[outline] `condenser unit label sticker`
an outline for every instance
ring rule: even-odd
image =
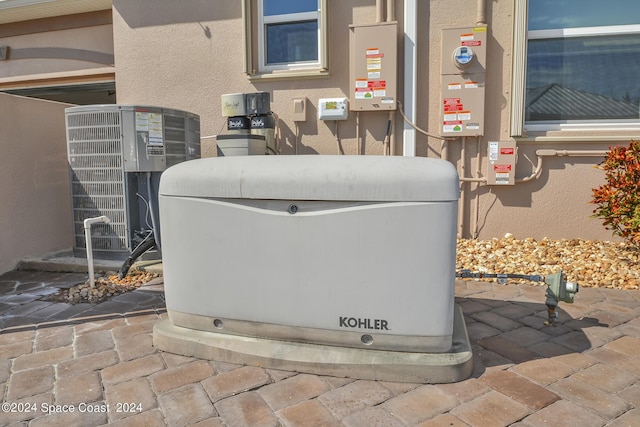
[[[141,112],[137,112],[135,113],[136,123],[136,131],[147,132],[148,132],[149,128],[149,113]]]
[[[466,125],[466,129],[469,130],[479,130],[480,128],[480,127],[479,123],[471,122],[473,123],[467,123]]]
[[[465,82],[465,86],[464,84],[465,89],[477,89],[479,86],[477,82],[473,82],[469,81],[471,82]]]
[[[139,138],[142,138],[145,144],[152,145],[163,146],[162,115],[162,114],[143,112],[136,112],[136,130]]]
[[[149,144],[154,145],[163,145],[162,119],[162,115],[154,113],[149,113]]]
[[[460,37],[461,42],[469,41],[474,40],[474,34],[472,33],[467,33],[465,34],[461,34]]]
[[[462,88],[462,84],[460,83],[449,83],[448,86],[448,90],[461,90]]]

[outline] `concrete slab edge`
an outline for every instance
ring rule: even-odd
[[[183,355],[231,363],[315,374],[358,379],[421,383],[450,383],[464,380],[471,375],[473,367],[471,346],[460,306],[456,306],[454,319],[453,346],[449,353],[417,353],[371,350],[253,338],[196,330],[174,326],[169,319],[160,320],[153,328],[153,345],[160,350]]]

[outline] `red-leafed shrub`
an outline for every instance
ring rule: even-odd
[[[621,237],[640,250],[640,141],[631,141],[628,147],[622,146],[610,147],[605,160],[599,164],[598,168],[605,171],[606,184],[593,189],[593,198],[591,202],[597,206],[593,211],[595,217],[602,218],[605,228],[612,230],[613,234]]]

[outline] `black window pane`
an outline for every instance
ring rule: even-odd
[[[639,118],[640,80],[637,73],[640,68],[640,35],[617,35],[552,39],[528,40],[527,77],[526,120],[530,121],[553,120],[635,119]]]
[[[318,61],[318,25],[317,21],[302,22],[277,24],[270,24],[266,26],[266,32],[267,64],[275,64],[314,61]]]

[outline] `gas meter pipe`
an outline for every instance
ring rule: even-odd
[[[545,282],[547,286],[545,305],[547,306],[548,318],[544,323],[547,326],[556,326],[558,315],[556,309],[560,301],[569,303],[573,303],[575,294],[579,291],[579,284],[566,281],[566,277],[561,270],[559,272],[545,276],[535,274],[531,275],[510,273],[504,274],[473,272],[467,269],[456,272],[456,278],[471,278],[475,279],[492,278],[496,278],[499,284],[506,284],[508,278],[521,279],[537,282]]]

